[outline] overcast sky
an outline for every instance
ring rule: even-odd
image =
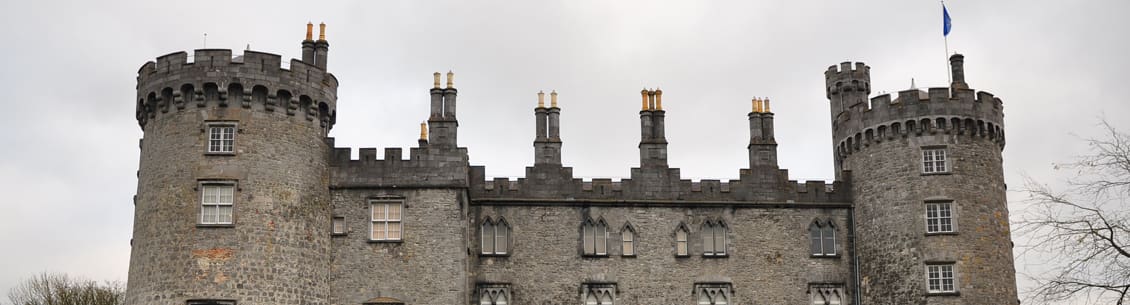
[[[0,206],[0,295],[19,280],[40,271],[61,271],[100,280],[126,280],[141,130],[134,118],[135,77],[139,66],[165,53],[202,48],[206,32],[208,48],[252,49],[298,58],[306,21],[328,23],[329,69],[340,81],[337,124],[332,132],[339,147],[414,147],[420,121],[426,119],[431,72],[454,70],[460,94],[460,144],[469,148],[472,164],[487,166],[488,176],[519,176],[532,161],[533,115],[537,90],[558,90],[562,112],[563,162],[580,177],[627,177],[638,161],[638,91],[644,87],[664,89],[670,164],[689,178],[735,179],[747,160],[749,99],[754,96],[770,96],[776,117],[780,163],[795,180],[831,180],[832,172],[830,124],[822,71],[846,59],[871,65],[873,94],[907,89],[913,77],[920,87],[947,85],[940,3],[931,0],[847,1],[380,1],[275,1],[252,3],[225,1],[4,1],[0,5],[0,21],[11,45],[0,50],[0,94],[5,118],[0,121],[0,180],[6,200]],[[1086,151],[1079,138],[1099,134],[1098,119],[1104,116],[1122,130],[1130,130],[1130,102],[1124,97],[1130,62],[1130,1],[987,1],[953,0],[947,4],[954,21],[948,50],[966,55],[966,79],[973,88],[992,92],[1004,101],[1008,144],[1004,152],[1006,180],[1013,191],[1023,184],[1023,174],[1052,183],[1062,177],[1051,166]],[[1022,194],[1009,192],[1013,215],[1023,212]],[[1016,265],[1023,273],[1038,262],[1021,258]]]

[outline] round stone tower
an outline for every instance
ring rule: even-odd
[[[231,50],[195,50],[193,56],[180,52],[165,55],[143,65],[138,73],[136,117],[144,133],[141,147],[131,258],[125,304],[237,304],[241,305],[328,304],[331,218],[328,165],[329,144],[326,137],[335,120],[337,80],[325,70],[327,45],[324,34],[317,42],[312,39],[310,26],[303,44],[303,60],[291,60],[288,68],[281,65],[280,55],[249,51],[233,58]]]
[[[949,88],[911,89],[899,92],[894,100],[889,94],[867,99],[870,90],[869,67],[861,63],[843,63],[825,71],[827,95],[831,104],[835,164],[838,177],[848,182],[855,209],[857,258],[859,263],[860,299],[863,304],[1017,304],[1017,298],[1001,152],[1005,142],[1001,100],[988,93],[970,90],[964,80],[961,54],[951,57],[954,81]]]

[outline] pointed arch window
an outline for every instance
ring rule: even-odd
[[[621,230],[621,256],[636,256],[635,237],[636,233],[630,224],[626,224]]]
[[[725,224],[721,221],[708,221],[703,225],[703,229],[701,235],[703,239],[703,256],[725,256],[727,247],[726,238],[727,231]]]
[[[675,234],[676,252],[676,256],[684,257],[689,255],[688,235],[689,233],[685,225],[681,224],[676,228]]]
[[[607,224],[602,218],[595,221],[591,219],[586,219],[582,226],[582,233],[583,253],[587,256],[608,256],[608,235]]]
[[[845,297],[843,285],[839,284],[810,284],[809,290],[810,304],[815,305],[842,305]]]
[[[481,223],[481,235],[482,249],[481,254],[486,255],[507,255],[509,252],[509,242],[510,228],[507,222],[502,217],[495,221],[488,217]]]
[[[614,305],[616,296],[616,285],[613,283],[601,283],[599,284],[584,284],[582,287],[582,300],[584,305]]]
[[[700,283],[695,285],[695,293],[697,296],[697,300],[696,304],[701,305],[727,305],[732,304],[731,284],[727,283]]]
[[[509,284],[480,284],[477,290],[479,297],[479,305],[509,305],[511,297],[509,293]]]
[[[815,257],[833,257],[838,255],[836,239],[836,228],[833,221],[829,220],[826,222],[822,222],[816,219],[809,227],[809,235],[811,255]]]

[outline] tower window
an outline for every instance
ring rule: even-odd
[[[703,256],[725,256],[727,247],[726,242],[726,226],[720,221],[716,222],[708,221],[704,225],[701,234],[703,241]]]
[[[202,192],[200,224],[207,225],[229,225],[233,223],[233,211],[234,191],[235,187],[234,183],[220,183],[210,182],[201,185]]]
[[[226,154],[234,153],[234,139],[236,130],[236,126],[234,124],[224,123],[208,124],[208,134],[207,153]]]
[[[926,223],[927,233],[950,233],[955,232],[953,223],[952,202],[930,202],[926,204]]]
[[[811,255],[817,257],[827,257],[836,256],[837,254],[836,232],[834,224],[830,219],[827,223],[823,223],[818,220],[809,225],[810,249]]]
[[[584,255],[593,256],[604,256],[608,255],[608,238],[607,225],[602,218],[594,222],[592,219],[586,219],[582,226],[582,233],[583,251]]]
[[[341,216],[334,216],[332,219],[332,235],[346,235],[346,229],[345,218]]]
[[[927,275],[928,293],[949,293],[956,292],[956,286],[954,272],[954,263],[946,263],[944,264],[931,264],[927,265]]]
[[[584,284],[582,287],[582,300],[584,305],[613,305],[616,297],[616,284]]]
[[[484,255],[504,255],[508,254],[508,239],[510,229],[507,222],[503,219],[492,221],[489,217],[482,222],[481,231],[482,248],[481,253]]]
[[[395,200],[376,200],[371,202],[371,234],[370,239],[374,241],[400,241],[402,238],[402,210],[403,202]]]
[[[929,174],[932,173],[948,173],[946,148],[933,148],[931,149],[923,149],[923,173]]]

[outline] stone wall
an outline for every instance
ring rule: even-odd
[[[920,136],[900,137],[887,141],[875,143],[845,158],[844,167],[852,170],[852,191],[858,218],[857,231],[863,304],[1015,304],[1017,299],[1000,145],[984,138],[940,132]],[[929,200],[952,200],[957,233],[952,235],[926,235],[926,216],[925,203]],[[958,295],[927,295],[926,262],[954,262],[956,267]],[[951,174],[931,175],[922,174],[922,146],[945,145]]]
[[[466,200],[462,189],[384,188],[340,189],[332,192],[335,216],[345,217],[348,233],[332,239],[332,275],[331,304],[357,304],[380,297],[391,297],[409,304],[468,304],[467,293],[470,289],[467,282],[468,250],[466,245],[468,228]],[[404,201],[402,241],[388,242],[370,241],[370,199],[385,198]]]
[[[813,283],[840,283],[851,289],[851,255],[845,250],[836,258],[814,258],[810,256],[807,229],[814,219],[833,220],[838,227],[837,246],[847,250],[849,204],[819,208],[762,206],[753,204],[630,204],[547,202],[503,202],[483,200],[474,203],[471,217],[481,223],[486,218],[505,219],[511,227],[511,255],[477,257],[473,263],[473,280],[478,283],[509,283],[514,304],[581,304],[581,284],[589,282],[612,282],[617,284],[617,304],[692,304],[696,299],[692,292],[696,283],[731,283],[733,290],[732,304],[808,304],[808,284]],[[609,231],[609,255],[605,257],[584,256],[582,251],[581,226],[586,217],[606,221]],[[724,222],[728,228],[727,257],[703,257],[701,227],[707,220]],[[634,228],[637,256],[621,257],[620,232],[629,223]],[[675,230],[681,223],[689,229],[690,256],[676,257]],[[478,226],[473,226],[472,253],[481,253]]]

